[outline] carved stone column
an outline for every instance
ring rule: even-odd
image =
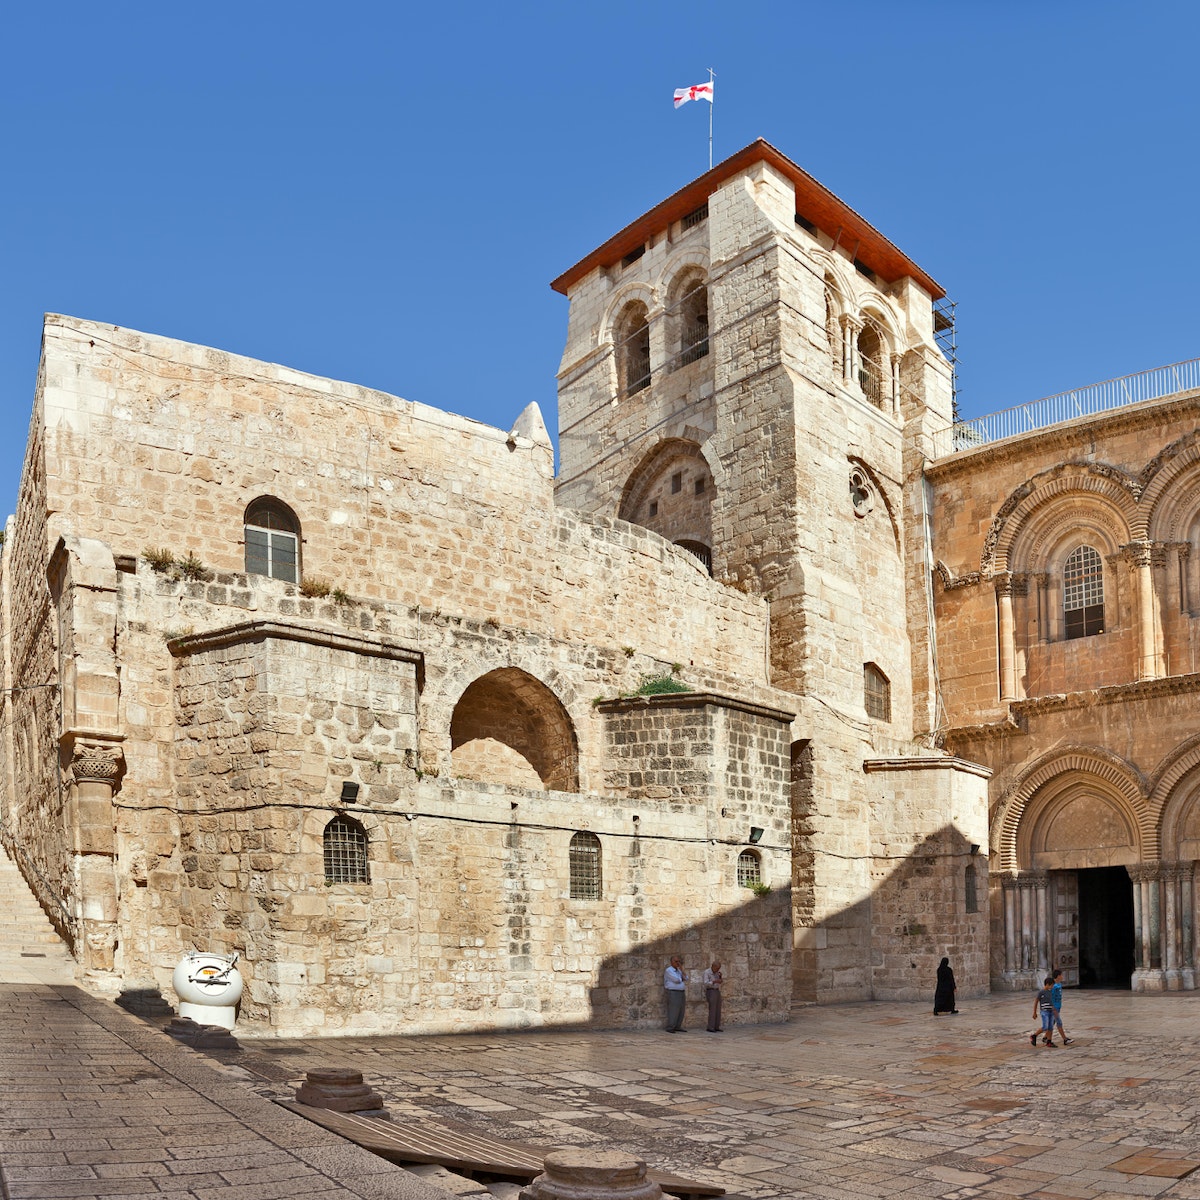
[[[1014,596],[1026,594],[1026,582],[1024,578],[1018,578],[1009,572],[996,576],[995,585],[997,598],[999,673],[1000,700],[1013,700],[1018,698],[1017,681],[1015,625],[1013,602]]]
[[[1153,566],[1162,564],[1162,549],[1149,542],[1136,542],[1123,547],[1135,576],[1135,593],[1138,628],[1138,679],[1160,678],[1164,674],[1158,645]]]
[[[845,314],[841,317],[843,340],[843,381],[848,385],[857,381],[859,364],[858,359],[858,335],[861,331],[863,325],[850,316]]]
[[[1135,899],[1135,969],[1132,981],[1132,990],[1136,992],[1157,992],[1165,989],[1166,983],[1162,962],[1162,865],[1158,863],[1132,865],[1126,868],[1133,882]]]
[[[1164,939],[1165,953],[1165,987],[1169,990],[1195,990],[1195,969],[1193,939],[1194,912],[1193,907],[1194,881],[1194,865],[1189,862],[1163,864],[1162,873],[1166,904],[1165,933]]]
[[[124,767],[120,736],[70,730],[61,741],[70,836],[72,840],[76,913],[76,958],[85,973],[112,973],[117,940],[118,894],[115,866],[116,842],[113,800]]]
[[[1005,876],[1002,881],[1003,897],[1005,952],[1004,981],[1014,990],[1025,990],[1039,984],[1046,973],[1049,949],[1047,876],[1045,872],[1031,871]]]

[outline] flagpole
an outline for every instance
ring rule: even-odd
[[[713,164],[713,108],[715,104],[715,91],[712,86],[715,74],[710,66],[709,71],[710,94],[709,145],[709,168],[711,171]]]

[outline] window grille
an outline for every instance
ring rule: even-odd
[[[712,573],[712,556],[710,547],[700,542],[688,539],[682,539],[675,542],[674,544],[686,550],[701,562],[710,577]]]
[[[646,247],[644,243],[631,251],[622,258],[622,267],[628,267],[640,259],[644,255]]]
[[[633,307],[622,323],[622,335],[617,343],[618,373],[618,382],[621,395],[628,396],[647,388],[651,381],[650,350],[650,332],[644,305],[639,304]]]
[[[891,721],[890,705],[890,682],[880,669],[872,663],[864,664],[864,705],[868,716],[878,720]]]
[[[570,898],[596,901],[602,898],[602,873],[600,841],[596,835],[580,831],[572,836],[569,847]]]
[[[1103,563],[1099,553],[1092,546],[1080,545],[1067,558],[1063,571],[1063,600],[1067,639],[1090,636],[1104,632]]]
[[[681,221],[681,228],[686,231],[700,224],[707,219],[709,214],[708,204],[707,202],[692,212],[684,216]]]
[[[979,912],[978,904],[976,868],[972,864],[965,867],[964,880],[965,909],[968,914]]]
[[[859,334],[857,341],[858,351],[858,363],[857,376],[859,385],[864,395],[870,402],[878,407],[882,407],[885,398],[883,362],[884,352],[884,342],[878,330],[871,324],[867,324]]]
[[[742,851],[739,855],[737,863],[737,877],[738,885],[742,887],[749,887],[762,883],[761,858],[756,851],[747,849]]]
[[[684,365],[697,361],[709,353],[709,322],[706,284],[699,284],[680,302],[680,343],[679,364]]]
[[[682,489],[682,472],[677,472],[672,474],[671,479],[671,490],[672,494],[678,494]]]
[[[365,831],[358,823],[346,817],[338,816],[331,820],[324,830],[324,861],[325,881],[331,883],[369,883],[368,864],[368,841]]]
[[[248,574],[258,574],[294,583],[298,581],[298,559],[299,537],[298,523],[284,504],[270,499],[260,499],[250,505],[245,516],[245,569]]]

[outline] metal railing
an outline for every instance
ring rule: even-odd
[[[1177,393],[1200,388],[1200,358],[1197,358],[1098,383],[969,420],[956,422],[948,433],[949,437],[943,453],[974,448],[998,440],[1038,430],[1076,418],[1093,415],[1143,401],[1158,399]]]

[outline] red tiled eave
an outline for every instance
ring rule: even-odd
[[[830,236],[888,283],[910,276],[936,300],[946,295],[944,289],[868,222],[815,179],[762,138],[723,161],[648,211],[554,280],[550,286],[565,296],[571,287],[597,267],[610,267],[675,221],[699,208],[722,183],[760,160],[767,163],[794,183],[797,213]]]

